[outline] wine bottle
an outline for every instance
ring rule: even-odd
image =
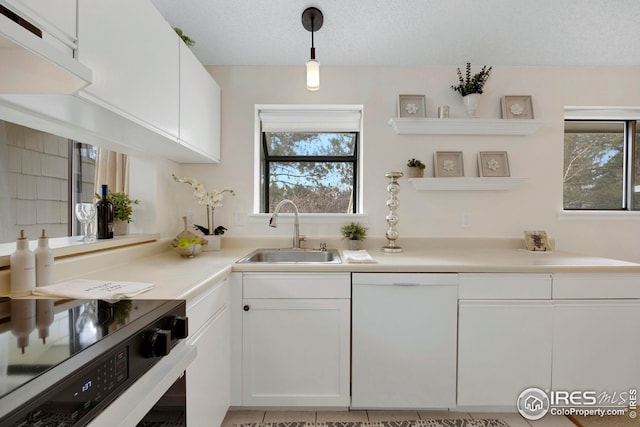
[[[97,239],[109,239],[113,238],[113,231],[114,217],[113,204],[107,199],[108,187],[107,185],[102,185],[102,198],[96,203],[97,223]]]

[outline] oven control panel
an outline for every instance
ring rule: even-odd
[[[14,422],[11,426],[73,426],[95,408],[120,385],[124,383],[129,377],[128,360],[129,347],[125,346],[117,349],[76,374],[67,382],[65,387],[39,406]]]

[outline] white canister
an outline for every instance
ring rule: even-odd
[[[53,251],[49,248],[49,240],[44,229],[38,241],[38,246],[35,250],[36,270],[36,287],[52,285],[54,281],[53,275],[54,259]]]
[[[36,284],[36,274],[35,255],[29,248],[29,243],[24,234],[24,230],[20,230],[20,235],[16,242],[16,250],[10,257],[11,297],[20,297],[30,295]]]

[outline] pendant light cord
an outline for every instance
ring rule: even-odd
[[[314,60],[315,60],[315,56],[314,37],[314,18],[312,15],[311,20],[311,32],[312,40],[311,55],[311,59]]]

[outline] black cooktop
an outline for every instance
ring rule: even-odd
[[[13,299],[0,297],[0,379],[0,398],[107,336],[125,327],[166,302],[161,300],[122,300],[114,302],[99,300],[14,299]]]

